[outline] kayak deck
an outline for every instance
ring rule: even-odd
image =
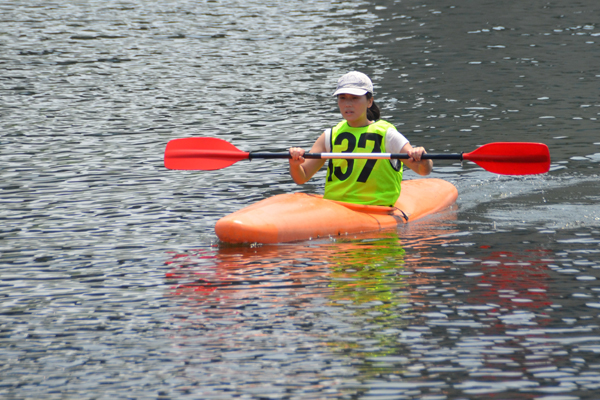
[[[454,204],[458,195],[457,189],[450,183],[441,179],[430,178],[403,181],[401,195],[394,207],[360,205],[323,199],[322,196],[303,193],[283,194],[274,196],[251,205],[222,218],[215,224],[215,232],[221,241],[232,243],[272,243],[287,242],[375,231],[394,228],[403,223],[416,220],[424,216],[438,212]]]

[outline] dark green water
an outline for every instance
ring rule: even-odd
[[[598,102],[600,29],[596,2],[457,2],[440,5],[405,1],[328,2],[187,1],[163,2],[133,0],[116,2],[4,1],[0,7],[0,205],[0,396],[9,399],[121,398],[260,399],[595,399],[600,385],[600,247]],[[296,191],[322,193],[324,171],[303,188],[293,184],[282,161],[255,161],[212,172],[166,171],[162,159],[166,143],[173,138],[199,136],[222,137],[244,150],[282,151],[293,145],[309,147],[322,130],[340,119],[331,93],[339,75],[356,68],[372,76],[382,114],[411,140],[433,152],[468,152],[485,143],[504,141],[546,142],[553,158],[549,174],[518,177],[493,175],[469,163],[437,162],[433,176],[451,181],[459,190],[457,208],[388,233],[272,246],[226,246],[218,243],[212,227],[220,217],[273,194]]]

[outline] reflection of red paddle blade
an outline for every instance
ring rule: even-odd
[[[164,161],[165,167],[169,169],[184,170],[215,170],[227,167],[241,160],[249,158],[249,153],[238,150],[235,146],[224,140],[216,138],[184,138],[169,141],[165,152]]]
[[[539,143],[503,142],[501,143],[492,143],[484,145],[469,153],[463,154],[463,159],[471,161],[475,163],[488,171],[499,174],[512,175],[524,175],[545,173],[549,171],[550,165],[550,156],[548,148],[545,144]]]

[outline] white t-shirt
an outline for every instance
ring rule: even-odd
[[[385,141],[385,146],[386,152],[391,153],[400,153],[402,148],[409,142],[403,135],[394,128],[390,127],[386,132]],[[325,142],[326,152],[331,152],[331,137],[332,129],[330,128],[325,130]],[[391,160],[395,167],[397,167],[400,160]]]

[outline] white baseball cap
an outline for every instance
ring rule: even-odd
[[[333,95],[334,96],[341,94],[364,95],[368,92],[373,94],[373,85],[369,77],[363,73],[357,71],[353,71],[346,74],[339,78],[337,85],[336,90]]]

